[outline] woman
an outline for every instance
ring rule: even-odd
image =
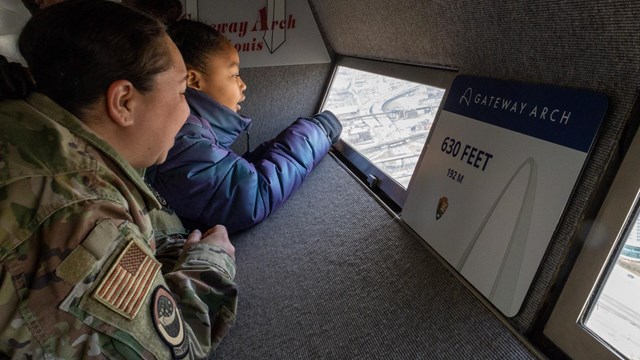
[[[158,21],[114,2],[100,0],[66,1],[36,14],[26,25],[18,42],[39,90],[23,100],[0,102],[0,307],[0,358],[113,358],[117,359],[154,358],[185,358],[200,359],[208,357],[234,321],[237,295],[234,279],[234,249],[223,226],[213,227],[206,233],[192,232],[171,271],[163,274],[154,255],[155,246],[149,212],[161,206],[136,170],[164,161],[176,135],[190,112],[184,98],[187,71],[179,52]]]

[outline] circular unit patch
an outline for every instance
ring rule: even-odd
[[[189,350],[185,337],[185,333],[183,321],[179,311],[175,300],[169,291],[163,286],[159,286],[154,290],[152,305],[152,319],[157,330],[164,342],[169,346],[172,351],[174,358],[181,359],[187,355]]]

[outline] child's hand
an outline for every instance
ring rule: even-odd
[[[200,242],[218,246],[228,253],[231,257],[235,258],[235,249],[228,238],[228,234],[226,228],[222,225],[216,225],[208,230],[203,236],[199,230],[194,230],[188,237],[184,246],[184,251],[187,251],[191,246]]]
[[[323,128],[328,137],[331,141],[332,144],[334,144],[339,140],[342,130],[342,125],[336,116],[331,112],[326,110],[321,113],[315,116],[312,120],[316,122],[319,126]]]

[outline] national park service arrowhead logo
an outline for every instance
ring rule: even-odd
[[[436,220],[439,220],[444,214],[447,210],[448,206],[448,198],[444,196],[439,199],[438,204],[436,211]]]

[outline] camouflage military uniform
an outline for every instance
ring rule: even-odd
[[[88,130],[81,122],[37,92],[24,101],[7,101],[0,103],[0,358],[41,359],[101,358],[136,359],[206,358],[213,351],[235,319],[237,288],[233,281],[235,270],[233,259],[219,247],[206,244],[196,244],[166,267],[170,272],[163,273],[154,254],[155,243],[148,211],[159,211],[159,203],[138,173],[107,144]],[[178,225],[165,223],[163,248],[180,250],[174,241],[166,241]]]

